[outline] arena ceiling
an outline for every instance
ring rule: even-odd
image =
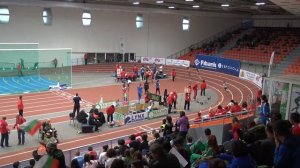
[[[257,15],[280,15],[293,14],[300,15],[300,0],[161,0],[159,4],[159,0],[42,0],[45,1],[56,1],[70,3],[83,3],[91,5],[93,4],[104,5],[127,6],[141,7],[146,8],[167,9],[171,10],[194,11],[216,12],[220,13],[220,12],[240,14]],[[256,5],[257,2],[264,2],[264,5]],[[221,4],[229,4],[229,7],[222,7]],[[171,9],[168,7],[175,7]]]

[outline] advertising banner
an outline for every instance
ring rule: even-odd
[[[100,109],[104,109],[112,105],[116,106],[116,102],[115,101],[113,102],[100,103],[96,104],[96,108]]]
[[[300,85],[297,85],[293,84],[291,95],[290,104],[290,110],[289,108],[290,113],[291,113],[295,112],[300,113]]]
[[[206,69],[215,71],[223,73],[230,74],[235,76],[239,76],[240,69],[241,65],[240,61],[236,60],[227,59],[213,56],[199,55],[197,55],[195,60],[195,64],[197,68],[202,69]]]
[[[166,59],[166,65],[172,65],[177,66],[190,67],[190,61],[185,60],[173,59]]]
[[[121,126],[125,124],[124,122],[125,118],[125,116],[123,114],[116,112],[113,114],[113,119],[115,123],[117,126]]]
[[[148,119],[151,119],[160,117],[168,115],[168,109],[166,108],[162,108],[164,109],[157,110],[153,110],[149,112],[148,113]]]
[[[262,77],[259,75],[255,73],[241,69],[240,72],[239,77],[241,78],[252,82],[261,88],[262,86]]]
[[[148,116],[148,112],[143,112],[139,113],[126,115],[125,120],[125,124],[128,124],[140,121],[146,120]]]
[[[141,57],[141,63],[151,64],[155,63],[156,64],[160,64],[165,65],[166,61],[165,58],[161,58],[149,57]]]

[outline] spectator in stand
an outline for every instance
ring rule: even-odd
[[[238,103],[239,102],[234,102],[234,105],[230,108],[230,112],[233,113],[238,113],[242,112],[242,108],[241,107]]]
[[[141,78],[141,80],[144,80],[145,78],[144,79],[145,69],[143,64],[140,70]]]
[[[149,82],[148,84],[147,79],[144,84],[145,95],[146,93],[147,95],[149,88]]]
[[[173,132],[173,129],[174,125],[172,121],[172,117],[171,116],[167,116],[166,118],[166,122],[163,133],[163,136],[167,139],[170,137]]]
[[[167,99],[168,109],[168,114],[172,113],[171,112],[174,101],[173,92],[170,92]]]
[[[222,105],[218,105],[216,110],[215,113],[216,116],[220,116],[224,115],[224,113],[223,115],[224,111],[222,107]],[[226,113],[225,114],[226,116]]]
[[[80,110],[80,103],[81,99],[78,94],[77,92],[75,96],[73,99],[74,106],[73,111],[73,117],[75,117],[75,112],[77,112],[76,116],[77,116]]]
[[[107,115],[107,121],[109,125],[112,124],[113,120],[113,115],[115,111],[115,109],[114,105],[110,105],[112,106],[107,107],[106,111]]]
[[[126,168],[124,161],[121,159],[115,159],[112,163],[110,168]]]
[[[300,164],[300,142],[299,137],[295,136],[292,135],[291,130],[292,126],[289,121],[284,120],[280,120],[275,122],[273,126],[276,148],[275,150],[274,165],[275,168],[298,168]]]
[[[5,116],[1,118],[3,119],[1,120],[0,121],[0,125],[1,141],[1,147],[4,148],[4,143],[5,141],[5,145],[6,147],[10,147],[9,144],[9,135],[10,131],[8,125],[6,121],[6,117]]]
[[[21,162],[17,161],[13,163],[13,168],[19,168],[20,163]]]
[[[172,154],[166,153],[161,145],[154,143],[154,144],[150,146],[150,153],[152,158],[150,159],[149,164],[149,168],[170,168],[168,167],[176,168],[180,168],[180,164],[178,159]]]
[[[205,91],[207,86],[205,80],[203,80],[200,87],[201,91],[200,94],[201,96],[205,96]]]
[[[184,110],[190,110],[190,93],[185,93],[185,99]]]
[[[235,101],[234,100],[230,100],[230,101],[227,106],[229,107],[229,111],[230,109],[234,104]]]
[[[173,83],[175,80],[176,74],[176,70],[174,69],[173,68],[171,73],[172,79]]]
[[[97,152],[94,151],[92,146],[89,146],[88,149],[88,153],[86,154],[90,155],[90,159],[92,160],[96,160],[97,158]]]
[[[78,162],[78,160],[74,159],[70,161],[72,162],[71,163],[70,168],[81,168],[84,166],[80,167],[80,166]]]
[[[239,138],[239,131],[241,131],[242,127],[242,125],[239,121],[237,117],[233,117],[232,122],[232,128],[231,130],[233,135],[233,139],[235,140],[239,140],[240,136]]]
[[[193,99],[196,100],[198,89],[198,85],[196,82],[195,86],[194,84],[192,88],[194,92],[194,96]]]
[[[17,126],[18,138],[18,145],[22,145],[20,144],[24,145],[25,141],[25,132],[22,128],[21,126],[26,122],[26,120],[23,116],[19,114],[19,115],[16,116],[16,122],[13,128],[16,128]]]
[[[91,155],[87,154],[85,154],[84,157],[84,161],[83,168],[97,168],[98,162],[97,160],[93,160],[91,157]]]
[[[105,163],[105,168],[111,168],[111,165],[114,160],[118,158],[116,158],[117,154],[116,151],[113,149],[108,149],[108,150],[106,154],[107,158],[108,158]]]
[[[29,165],[24,167],[25,168],[34,168],[35,164],[35,160],[34,159],[30,159],[29,161]]]
[[[240,141],[233,141],[232,144],[232,149],[233,159],[231,165],[228,167],[233,168],[255,168],[257,167],[255,161],[248,155],[247,148],[244,142]]]
[[[269,117],[270,117],[270,106],[268,102],[267,96],[266,95],[262,95],[262,103],[259,115],[261,123],[263,123],[265,126],[267,122]]]
[[[172,95],[173,97],[174,110],[175,108],[176,110],[177,98],[177,94],[174,90]]]
[[[189,136],[188,135],[187,140],[186,146],[190,149],[190,148],[193,144],[193,137]]]
[[[136,140],[136,137],[133,133],[130,137],[131,142],[129,143],[129,147],[135,149],[133,150],[138,151],[140,149],[140,145],[141,145],[140,141]]]
[[[72,160],[76,160],[79,167],[82,168],[84,163],[84,159],[83,156],[80,155],[80,151],[78,151],[75,153],[75,157],[71,160],[74,161]]]
[[[209,115],[209,118],[214,118],[215,116],[215,112],[210,106],[208,117]]]
[[[173,141],[173,144],[175,148],[188,163],[184,168],[189,168],[191,167],[190,158],[191,154],[190,151],[184,148],[184,138],[180,136],[176,137]]]
[[[290,116],[290,121],[292,125],[292,134],[295,136],[300,136],[300,114],[296,112],[295,113],[291,113]]]
[[[186,138],[187,132],[188,134],[189,126],[189,122],[188,118],[185,114],[185,112],[181,111],[180,113],[180,117],[177,121],[176,123],[176,127],[179,127],[179,135],[183,137],[184,138]]]
[[[141,155],[146,155],[149,151],[149,145],[148,138],[147,134],[143,134],[142,137],[142,143],[140,144],[139,151],[143,154]]]
[[[275,147],[275,142],[273,128],[271,124],[272,123],[268,123],[265,130],[267,135],[267,138],[259,141],[260,143],[261,148],[260,151],[262,157],[263,155],[263,159],[261,159],[261,165],[266,165],[270,168],[274,167],[273,166],[274,155]]]
[[[23,102],[22,96],[23,95],[19,96],[19,99],[17,105],[19,113],[19,115],[23,116],[24,105]]]
[[[197,116],[194,121],[196,123],[198,123],[202,121],[202,111],[200,110],[197,114]]]
[[[144,165],[142,161],[138,160],[134,161],[131,163],[131,168],[144,168]]]
[[[100,165],[105,165],[105,160],[106,162],[107,158],[106,154],[108,150],[108,145],[105,145],[101,148],[103,149],[101,153],[99,153],[99,157],[98,161]]]
[[[118,148],[117,148],[122,155],[124,156],[124,153],[127,148],[128,150],[128,146],[125,145],[125,140],[123,139],[119,139],[118,142]]]
[[[87,65],[88,59],[88,53],[85,53],[84,56],[85,65]]]
[[[143,92],[143,88],[141,82],[137,88],[138,94],[138,102],[140,103],[142,96]]]
[[[155,85],[156,87],[156,89],[155,94],[159,93],[160,96],[160,85],[159,80],[157,80]]]

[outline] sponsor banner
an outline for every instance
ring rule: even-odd
[[[116,102],[115,101],[113,102],[100,103],[96,104],[96,108],[100,109],[104,109],[112,105],[116,106]]]
[[[166,108],[162,108],[164,109],[157,110],[153,110],[149,112],[148,113],[148,119],[151,119],[160,117],[168,115],[168,109]]]
[[[165,65],[166,61],[165,58],[161,58],[149,57],[141,57],[141,63],[151,64],[155,63],[156,64],[160,64]]]
[[[177,66],[190,67],[190,61],[185,60],[173,59],[166,59],[166,65],[173,65]]]
[[[255,73],[241,69],[240,72],[239,77],[241,78],[252,82],[261,88],[262,86],[262,77],[259,75]]]
[[[198,55],[197,55],[195,60],[195,64],[197,68],[211,70],[232,75],[239,76],[240,68],[240,61],[236,60],[227,59],[214,56]]]
[[[148,116],[148,112],[143,112],[139,113],[126,115],[125,120],[125,124],[128,124],[140,121],[146,120]]]
[[[124,122],[125,118],[126,117],[122,114],[117,112],[114,112],[113,117],[113,119],[116,125],[121,126],[125,124]]]

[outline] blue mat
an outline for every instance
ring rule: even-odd
[[[36,92],[44,91],[49,90],[49,85],[54,85],[58,83],[55,81],[49,80],[48,78],[40,76],[34,75],[33,76],[15,77],[0,77],[0,95],[15,94],[23,93]]]

